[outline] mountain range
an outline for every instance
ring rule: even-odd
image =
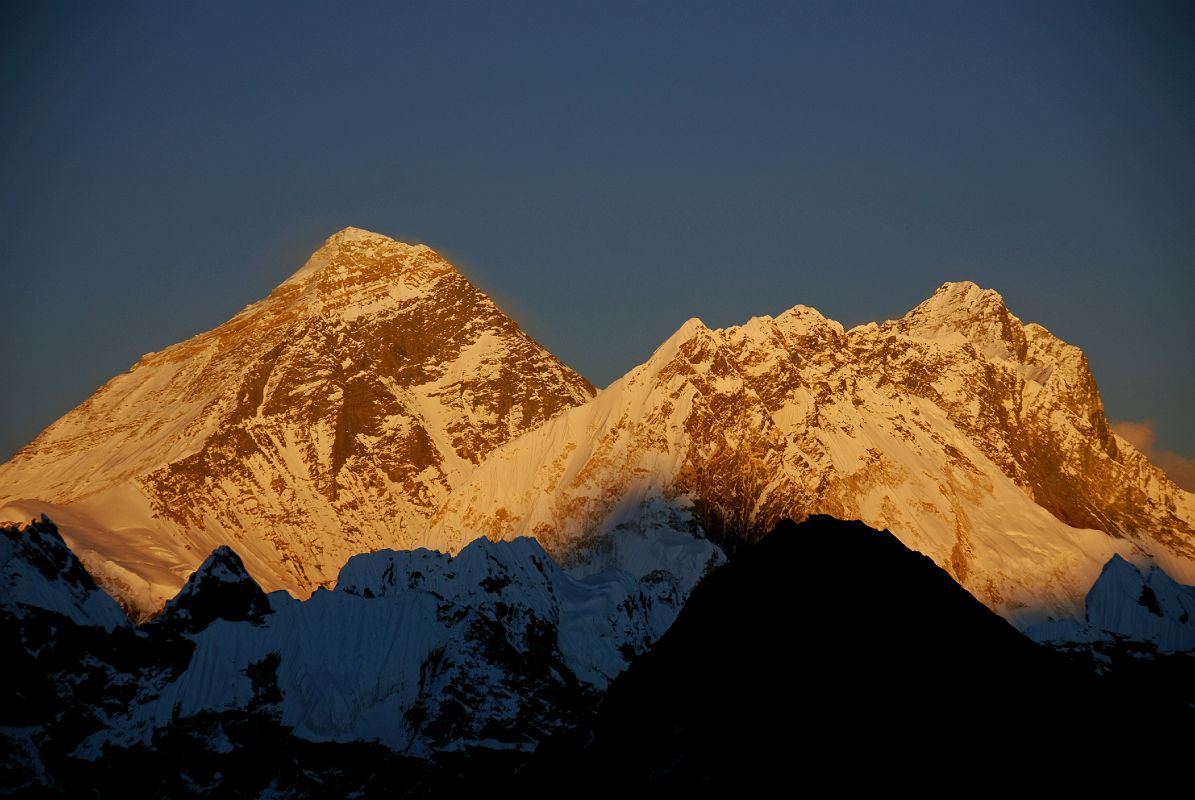
[[[824,734],[796,763],[822,775],[865,758],[888,774],[931,752],[941,775],[967,780],[973,755],[1021,744],[1083,759],[1082,737],[1101,726],[1162,730],[1189,725],[1195,689],[1195,499],[1110,428],[1084,353],[1012,313],[994,290],[948,282],[902,318],[848,329],[805,306],[719,330],[691,318],[642,364],[600,391],[541,347],[435,251],[351,227],[333,235],[290,279],[219,327],[137,361],[0,467],[0,633],[13,677],[0,694],[0,790],[166,796],[418,795],[489,790],[553,795],[567,778],[581,795],[737,785],[746,773],[779,781],[794,753],[793,719]],[[1137,759],[1173,755],[1165,744],[1140,738],[1120,748]],[[925,717],[933,726],[910,739],[907,721]]]
[[[769,531],[779,519],[824,513],[886,529],[942,567],[984,603],[1022,627],[1081,614],[1086,593],[1113,555],[1195,584],[1195,500],[1108,427],[1094,378],[1082,351],[1010,313],[997,293],[966,283],[947,283],[901,319],[848,329],[804,306],[718,331],[690,319],[643,364],[600,392],[532,341],[482,293],[431,250],[349,227],[330,238],[293,277],[222,326],[142,359],[52,426],[0,469],[0,518],[16,522],[47,513],[99,583],[140,619],[154,615],[215,547],[228,543],[267,592],[283,589],[300,598],[334,583],[341,566],[357,552],[419,546],[455,553],[475,538],[533,537],[578,576],[618,566],[640,578],[662,568],[688,587],[720,553]]]
[[[668,581],[637,581],[622,570],[573,579],[533,540],[475,541],[454,557],[430,551],[381,551],[352,558],[335,588],[299,602],[282,591],[264,594],[229,547],[216,549],[154,620],[136,627],[92,580],[48,519],[0,531],[0,637],[6,644],[6,679],[0,686],[0,789],[48,795],[223,797],[383,796],[502,791],[528,796],[555,796],[566,783],[580,796],[646,796],[664,790],[750,787],[782,780],[798,765],[802,774],[833,778],[863,757],[873,769],[852,783],[886,783],[932,752],[936,777],[968,780],[979,755],[1015,747],[1081,765],[1090,751],[1089,732],[1143,731],[1118,741],[1118,754],[1165,765],[1182,756],[1185,738],[1169,735],[1192,724],[1191,654],[1128,661],[1133,681],[1101,679],[1085,660],[1038,646],[984,606],[927,557],[862,524],[814,515],[798,526],[787,521],[704,579],[683,608]],[[1186,600],[1164,593],[1143,610],[1160,622],[1195,595],[1191,587],[1174,588]],[[1045,777],[1073,787],[1094,778],[1089,772],[1066,770]],[[1142,632],[1123,612],[1127,626],[1100,632],[1122,644]],[[1125,565],[1116,560],[1101,579],[1123,588]],[[1096,585],[1088,608],[1108,607],[1110,587]],[[1014,770],[987,778],[1010,786],[1022,780]]]
[[[1035,324],[1023,325],[991,290],[962,283],[945,285],[899,320],[847,329],[800,305],[774,319],[757,317],[738,327],[715,331],[692,319],[638,367],[585,403],[495,451],[447,500],[423,542],[457,548],[479,531],[491,536],[533,535],[567,561],[576,551],[621,549],[644,504],[665,505],[723,544],[759,537],[782,519],[822,513],[890,530],[907,545],[926,554],[987,605],[1021,626],[1080,612],[1084,595],[1112,555],[1159,564],[1184,583],[1195,582],[1195,496],[1178,487],[1108,427],[1093,377],[1081,352]]]

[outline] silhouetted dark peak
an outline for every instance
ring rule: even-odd
[[[128,619],[111,597],[101,590],[61,536],[55,524],[45,514],[24,526],[0,526],[0,609],[17,618],[24,618],[33,613],[48,612],[64,616],[81,625],[103,627],[109,630],[129,624]]]
[[[239,556],[229,546],[219,546],[191,576],[175,598],[168,602],[155,623],[191,633],[198,633],[216,620],[260,622],[271,610],[267,596],[245,568]]]
[[[213,551],[195,572],[192,579],[199,578],[210,578],[218,581],[235,583],[247,580],[252,580],[241,559],[233,549],[226,545],[221,545]]]
[[[1183,710],[1135,705],[1100,691],[1091,675],[1025,638],[968,593],[926,557],[907,548],[887,532],[817,514],[798,524],[785,521],[699,585],[666,635],[612,684],[592,728],[542,746],[528,774],[534,791],[567,780],[584,784],[592,797],[630,788],[630,796],[656,796],[684,787],[741,789],[744,781],[770,782],[815,776],[866,784],[924,776],[973,779],[979,769],[992,781],[1022,779],[997,773],[982,764],[1010,746],[1070,759],[1090,748],[1093,729],[1117,730],[1131,720],[1144,727],[1177,721]],[[1132,752],[1166,747],[1152,736],[1148,744],[1126,743]]]
[[[23,528],[16,526],[6,526],[0,530],[13,548],[12,555],[22,558],[30,565],[34,567],[48,580],[63,579],[95,589],[95,584],[70,551],[55,525],[44,513],[39,519],[32,520]]]

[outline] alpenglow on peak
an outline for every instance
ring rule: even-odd
[[[1185,492],[1109,429],[1093,376],[1081,350],[1010,314],[998,293],[968,283],[948,283],[899,320],[844,329],[805,306],[721,330],[687,322],[643,363],[610,385],[593,400],[496,450],[445,502],[425,540],[429,546],[460,547],[479,531],[506,538],[533,534],[552,554],[620,552],[665,523],[678,531],[697,528],[729,546],[764,535],[782,518],[801,519],[816,512],[892,530],[907,546],[926,554],[987,605],[1023,625],[1080,611],[1085,594],[1111,555],[1155,560],[1180,581],[1195,579],[1195,495]]]
[[[292,284],[300,284],[327,270],[337,272],[342,277],[361,272],[377,275],[379,269],[399,269],[412,260],[421,257],[438,262],[444,267],[451,269],[431,248],[423,244],[410,244],[401,242],[381,234],[355,227],[346,227],[326,239],[323,245],[311,255],[305,264],[288,278],[279,288]]]
[[[0,469],[0,519],[22,520],[47,512],[96,579],[138,614],[153,613],[216,546],[229,543],[265,590],[285,589],[301,596],[332,581],[349,556],[376,549],[405,547],[454,486],[492,449],[592,396],[593,387],[532,340],[487,297],[431,249],[348,227],[329,238],[290,279],[219,327],[146,357],[55,423]]]

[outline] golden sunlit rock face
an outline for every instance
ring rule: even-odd
[[[929,555],[986,604],[1018,622],[1076,611],[1103,564],[1115,553],[1154,557],[1182,581],[1195,580],[1195,497],[1183,491],[1109,428],[1084,354],[1037,325],[1020,323],[994,291],[949,283],[900,320],[847,330],[800,305],[774,319],[758,317],[739,327],[713,331],[692,319],[641,366],[584,405],[497,451],[446,503],[427,541],[461,544],[477,531],[504,537],[532,533],[562,557],[626,523],[627,511],[656,498],[689,510],[706,531],[722,540],[757,539],[783,518],[822,513],[890,529],[906,544]]]
[[[332,236],[293,277],[222,326],[158,353],[148,355],[42,434],[0,470],[0,504],[17,504],[3,516],[26,519],[40,500],[72,509],[52,514],[90,569],[125,601],[148,612],[172,593],[215,545],[232,544],[267,590],[285,588],[302,595],[333,580],[347,558],[362,551],[412,545],[412,532],[437,508],[453,486],[491,450],[593,395],[590,384],[544,350],[433,250],[351,228]],[[93,535],[104,529],[126,530],[125,536]]]
[[[849,329],[804,306],[719,331],[691,319],[640,366],[596,396],[588,383],[545,351],[434,251],[353,228],[337,233],[290,279],[221,327],[143,359],[43,433],[0,470],[0,518],[19,520],[47,511],[98,580],[140,614],[154,611],[215,546],[230,543],[264,587],[302,594],[332,582],[349,556],[385,547],[457,550],[477,537],[536,536],[556,557],[574,565],[607,551],[612,565],[649,571],[679,552],[652,531],[702,533],[725,544],[761,537],[781,519],[824,513],[890,529],[908,546],[929,555],[982,601],[1020,624],[1074,612],[1110,556],[1153,557],[1178,580],[1195,583],[1195,497],[1179,488],[1109,427],[1083,352],[1011,314],[998,294],[969,283],[946,284],[901,319]]]

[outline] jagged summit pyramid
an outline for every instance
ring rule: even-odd
[[[230,547],[222,546],[213,551],[189,578],[177,595],[166,603],[162,613],[154,619],[154,624],[178,632],[198,633],[217,619],[260,623],[266,615],[272,613],[267,596],[248,573],[238,555]]]
[[[673,526],[697,526],[726,542],[761,536],[779,520],[821,513],[889,529],[909,547],[929,555],[983,602],[1022,625],[1054,615],[1081,614],[1083,598],[1112,554],[1158,561],[1168,573],[1187,583],[1195,582],[1195,496],[1180,489],[1107,426],[1095,382],[1082,351],[1013,316],[997,293],[967,282],[948,283],[901,319],[847,330],[805,306],[719,331],[690,319],[643,364],[582,405],[499,449],[449,497],[425,541],[457,548],[480,532],[498,538],[533,534],[557,557],[625,550],[629,529],[643,536],[643,510]]]
[[[490,450],[592,396],[592,387],[532,340],[453,267],[425,245],[407,245],[368,231],[348,227],[328,239],[306,264],[267,296],[219,327],[144,358],[55,423],[0,469],[0,519],[26,520],[45,510],[59,525],[65,538],[104,587],[144,615],[156,610],[217,545],[231,544],[263,587],[303,594],[330,582],[353,553],[413,544],[413,532]]]

